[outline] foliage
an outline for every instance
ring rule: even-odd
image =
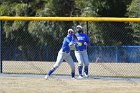
[[[129,25],[126,23],[112,23],[106,22],[108,23],[96,23],[94,27],[96,28],[95,34],[96,33],[94,36],[96,41],[95,43],[98,45],[102,44],[105,45],[129,45],[133,43],[133,40],[130,38],[132,38],[132,34],[133,34],[131,30],[129,29],[128,28]],[[91,0],[91,8],[93,12],[91,13],[97,16],[104,17],[125,17],[125,14],[127,10],[126,11],[127,4],[128,6],[131,1],[132,0],[110,0],[112,1],[106,0],[101,0],[95,1],[97,0]],[[127,38],[129,40],[126,40],[126,36]]]
[[[128,13],[126,14],[130,17],[135,18],[139,18],[140,16],[140,1],[138,0],[133,0],[131,4],[130,4],[128,8]],[[131,24],[133,31],[134,29],[134,35],[133,33],[134,38],[134,42],[138,45],[140,44],[140,23],[130,23],[130,26]]]
[[[92,8],[96,14],[97,16],[110,17],[124,17],[125,13],[126,13],[127,5],[130,5],[128,4],[132,1],[130,0],[97,0],[99,1],[95,0],[91,0]]]
[[[90,17],[94,16],[105,17],[139,17],[140,15],[140,4],[139,0],[85,0],[33,0],[35,1],[29,0],[1,0],[0,3],[0,16],[44,16],[42,17],[49,16],[59,16],[64,17],[64,16],[68,17],[77,16]],[[85,32],[87,30],[86,28],[87,24],[82,22],[63,22],[35,21],[4,21],[3,24],[3,31],[4,31],[3,35],[4,39],[3,40],[4,46],[9,46],[9,45],[13,46],[20,47],[21,50],[25,50],[30,49],[32,45],[41,47],[44,46],[52,45],[51,47],[55,50],[59,49],[63,39],[63,37],[67,35],[67,30],[70,28],[75,28],[76,24],[81,24],[84,28]],[[109,22],[105,23],[97,23],[89,22],[88,26],[89,28],[89,32],[88,34],[91,41],[91,44],[96,45],[129,45],[140,44],[139,36],[140,32],[139,30],[140,24],[138,23],[130,23],[132,24],[124,23],[113,23]],[[28,44],[27,41],[31,41]],[[127,9],[128,5],[130,7]],[[25,37],[29,37],[25,39],[24,40]],[[54,46],[59,46],[57,47],[52,47]]]
[[[72,22],[58,22],[34,21],[4,21],[3,24],[3,31],[5,32],[3,35],[5,41],[3,41],[4,46],[7,47],[10,45],[14,47],[15,46],[21,50],[24,51],[28,51],[24,54],[30,59],[34,55],[31,55],[32,51],[32,46],[37,47],[35,46],[39,46],[41,47],[51,45],[52,51],[49,52],[51,53],[53,57],[54,52],[59,49],[63,39],[62,37],[66,36],[67,34],[67,30],[73,25]],[[63,3],[61,2],[64,0],[37,0],[33,1],[29,0],[3,0],[2,4],[1,2],[0,5],[0,15],[5,16],[72,16],[74,1],[70,0],[68,0]],[[26,53],[29,52],[30,50],[30,53]],[[59,47],[54,47],[57,46]]]

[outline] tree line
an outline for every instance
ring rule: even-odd
[[[138,0],[33,0],[1,0],[0,3],[0,16],[33,16],[50,17],[48,16],[55,17],[57,16],[62,17],[115,17],[140,17],[140,1]],[[17,47],[22,50],[32,50],[32,46],[37,47],[35,46],[40,46],[40,48],[44,46],[48,46],[48,45],[52,48],[57,48],[53,46],[60,46],[62,42],[63,38],[67,33],[67,29],[73,27],[78,24],[81,24],[81,22],[65,22],[61,21],[61,22],[39,21],[2,21],[2,31],[3,29],[2,38],[2,45],[5,47]],[[89,22],[89,32],[88,34],[91,41],[91,45],[118,45],[116,46],[125,45],[140,45],[140,23],[138,23],[130,22],[132,23],[124,22],[119,23],[115,22],[101,22],[99,23]],[[86,23],[82,23],[82,26],[86,27]]]

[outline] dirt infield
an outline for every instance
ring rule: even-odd
[[[96,79],[88,80],[90,79],[82,80],[78,80],[55,78],[51,78],[48,80],[43,79],[45,78],[21,77],[0,77],[0,93],[140,93],[140,82],[136,82],[134,83],[127,80],[108,80]]]

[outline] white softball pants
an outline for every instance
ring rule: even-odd
[[[86,50],[82,51],[75,51],[75,55],[77,59],[78,63],[78,66],[84,66],[82,65],[87,66],[89,65],[89,61],[88,57],[87,52]]]
[[[54,64],[53,68],[58,68],[63,61],[65,59],[68,63],[70,66],[72,71],[75,71],[75,65],[73,60],[70,54],[71,53],[62,52],[62,51],[61,49],[58,53],[57,59],[55,64]]]

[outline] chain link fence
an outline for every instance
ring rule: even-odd
[[[89,36],[90,42],[90,46],[88,46],[88,51],[89,59],[90,63],[89,74],[93,76],[104,76],[127,77],[140,77],[140,63],[139,65],[140,59],[140,46],[139,39],[136,37],[137,35],[134,31],[129,23],[120,22],[118,23],[112,22],[114,23],[108,22],[74,22],[76,21],[69,22],[59,21],[61,22],[49,21],[2,21],[1,29],[2,33],[2,40],[1,44],[2,55],[1,72],[6,73],[23,73],[42,74],[46,74],[49,69],[51,68],[56,60],[58,51],[61,47],[63,39],[67,34],[67,29],[71,28],[75,30],[75,26],[79,24],[83,26],[85,32]],[[64,61],[61,65],[53,74],[69,75],[70,71],[70,68],[68,64]],[[76,67],[76,69],[78,64],[73,51],[72,50],[71,54],[75,63]],[[76,74],[78,74],[77,69],[76,70]]]

